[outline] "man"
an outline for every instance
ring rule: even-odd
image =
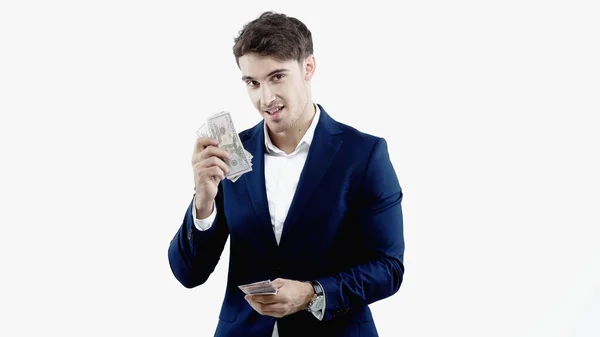
[[[224,179],[228,171],[229,154],[218,146],[217,139],[197,138],[192,159],[196,192],[187,210],[182,225],[170,243],[169,260],[173,274],[185,287],[192,288],[204,283],[217,265],[228,237],[230,237],[230,255],[227,285],[215,336],[378,336],[368,304],[396,294],[402,282],[404,245],[401,203],[403,193],[389,158],[385,139],[365,134],[334,120],[321,105],[313,103],[310,85],[316,66],[310,30],[298,19],[268,11],[245,26],[235,40],[233,51],[251,100],[264,120],[239,134],[243,147],[253,155],[253,171],[244,174],[235,182]],[[279,291],[274,295],[245,295],[237,286],[271,278]]]

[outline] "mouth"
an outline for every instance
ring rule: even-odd
[[[282,110],[285,106],[278,106],[280,107],[276,107],[266,110],[262,110],[266,113],[271,115],[276,113]]]
[[[280,107],[275,107],[271,109],[265,110],[263,110],[266,114],[273,118],[277,118],[281,113],[281,111],[286,107],[284,106],[278,106]]]

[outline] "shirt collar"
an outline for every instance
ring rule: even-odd
[[[318,105],[313,103],[316,111],[311,124],[298,144],[295,150],[291,155],[296,153],[302,146],[306,146],[310,147],[314,137],[315,130],[319,120],[320,114],[320,109]],[[286,153],[275,146],[272,142],[269,136],[266,123],[262,123],[264,124],[264,140],[266,148],[266,152],[269,154],[278,154],[287,155]]]

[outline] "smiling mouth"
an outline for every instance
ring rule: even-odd
[[[263,111],[270,115],[276,114],[278,112],[282,110],[285,106],[282,106],[278,108],[273,110],[265,110]]]

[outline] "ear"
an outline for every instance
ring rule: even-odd
[[[316,68],[316,63],[314,55],[310,55],[305,58],[303,64],[304,81],[309,81],[311,80]]]

